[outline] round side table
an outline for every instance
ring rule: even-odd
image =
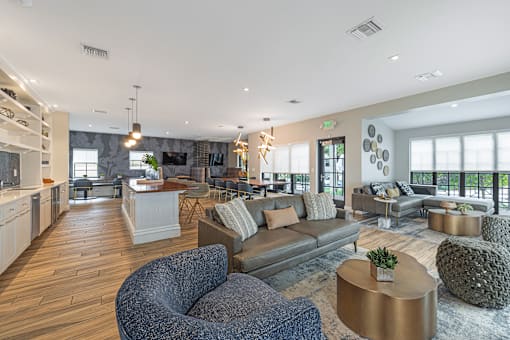
[[[390,211],[391,213],[391,208],[392,204],[397,202],[397,200],[393,199],[386,199],[378,197],[374,197],[374,201],[382,203],[386,204],[385,205],[385,213],[384,218],[382,217],[381,216],[378,220],[378,227],[387,229],[391,227],[391,216],[389,216]]]

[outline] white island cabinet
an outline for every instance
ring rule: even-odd
[[[179,211],[179,194],[188,189],[188,186],[180,183],[165,182],[161,185],[147,184],[137,184],[136,179],[132,179],[123,183],[123,201],[122,208],[133,243],[137,244],[150,242],[180,236]]]

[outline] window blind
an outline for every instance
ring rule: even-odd
[[[274,150],[271,151],[266,154],[267,165],[261,157],[260,159],[260,168],[262,173],[272,173],[273,171],[273,162]]]
[[[503,133],[497,133],[497,143],[498,147],[497,154],[497,170],[502,171],[510,171],[510,132]]]
[[[82,149],[74,148],[73,151],[73,163],[97,163],[98,161],[98,150],[96,149]]]
[[[494,140],[492,134],[482,134],[480,135],[472,135],[464,137],[464,171],[490,171],[494,170]]]
[[[274,154],[273,163],[275,164],[273,165],[274,171],[272,172],[279,173],[289,173],[290,171],[290,147],[288,146],[278,146],[272,151]]]
[[[414,140],[410,142],[411,171],[428,171],[433,170],[433,139],[427,139],[425,140]]]
[[[305,144],[297,144],[291,145],[290,150],[290,172],[296,174],[309,174],[309,144],[307,143]]]
[[[461,171],[461,142],[459,137],[449,137],[447,138],[437,138],[435,141],[435,157],[436,161],[435,170],[442,171]]]

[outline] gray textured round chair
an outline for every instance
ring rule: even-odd
[[[440,244],[437,251],[436,262],[439,275],[446,287],[456,296],[468,303],[482,307],[493,308],[503,308],[510,304],[510,251],[504,246],[494,243],[477,239],[458,237],[449,237]]]
[[[491,242],[500,244],[504,246],[510,251],[510,217],[504,216],[493,215],[491,216],[484,216],[482,226],[482,236],[484,240]]]
[[[238,273],[227,275],[227,251],[223,245],[211,245],[190,250],[157,259],[143,266],[129,276],[122,285],[116,297],[116,316],[121,340],[150,339],[185,339],[189,340],[218,339],[232,340],[273,339],[279,340],[298,339],[323,340],[323,336],[319,311],[313,303],[305,298],[288,299],[257,278],[249,275]]]

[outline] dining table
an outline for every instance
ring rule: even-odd
[[[292,182],[284,181],[272,181],[256,179],[251,179],[247,180],[236,178],[228,177],[224,177],[222,178],[218,178],[226,182],[227,181],[231,181],[235,183],[239,183],[241,182],[246,183],[254,187],[257,187],[264,191],[263,192],[263,197],[267,197],[268,186],[269,187],[277,185],[287,185],[291,183]]]

